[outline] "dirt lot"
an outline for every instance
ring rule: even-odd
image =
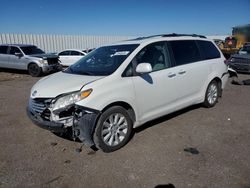
[[[81,144],[57,136],[32,124],[26,115],[25,111],[31,87],[39,79],[30,77],[24,73],[12,72],[0,72],[0,158],[0,187],[129,187],[154,187],[158,185],[169,185],[167,187],[235,187],[250,188],[250,86],[241,86],[233,85],[229,82],[219,102],[214,108],[208,109],[198,106],[192,107],[170,115],[149,123],[137,130],[131,141],[123,148],[113,153],[106,154],[100,151],[92,153],[85,149],[80,153],[75,151]],[[194,148],[194,154],[183,150],[191,147]],[[249,79],[250,75],[240,75],[240,79]]]

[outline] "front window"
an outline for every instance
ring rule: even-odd
[[[133,44],[129,45],[118,45],[101,47],[93,51],[68,68],[63,72],[74,74],[86,75],[97,76],[106,76],[111,74],[117,70],[117,69],[125,60],[138,46],[137,44]]]
[[[15,55],[15,53],[21,53],[19,49],[16,47],[11,47],[11,49],[9,53],[12,55]]]
[[[24,53],[24,54],[29,55],[40,54],[42,54],[46,53],[37,47],[35,46],[26,46],[24,47],[20,47],[21,49]]]

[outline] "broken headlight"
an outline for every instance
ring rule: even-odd
[[[89,90],[74,92],[63,96],[58,98],[54,103],[53,105],[52,103],[52,110],[55,111],[69,106],[87,97],[91,94],[92,90],[93,89],[87,89]]]

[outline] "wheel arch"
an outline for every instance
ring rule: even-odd
[[[129,103],[122,101],[116,101],[118,102],[114,102],[109,104],[104,107],[101,111],[102,112],[106,111],[108,108],[115,106],[120,106],[126,109],[130,117],[133,122],[133,124],[136,120],[136,114],[133,108]]]
[[[39,66],[40,67],[38,63],[34,61],[30,61],[32,62],[27,63],[27,68],[26,66],[27,70],[28,70],[28,69],[31,64],[35,64]]]
[[[216,76],[216,77],[213,78],[209,83],[213,82],[211,81],[216,81],[218,83],[219,91],[219,97],[223,96],[222,95],[222,82],[221,78],[220,78]]]

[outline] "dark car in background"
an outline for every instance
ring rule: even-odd
[[[250,73],[250,53],[245,53],[247,54],[235,54],[230,57],[229,62],[229,67],[230,67],[236,71],[239,72],[246,73]]]
[[[239,51],[239,54],[250,54],[250,44],[248,44],[244,45]]]

